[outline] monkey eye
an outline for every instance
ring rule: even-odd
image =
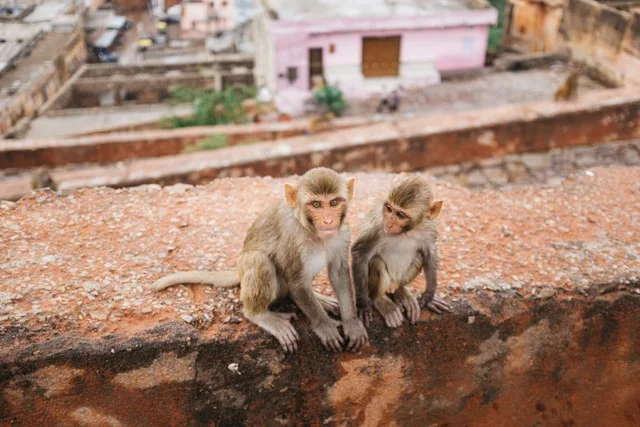
[[[318,201],[314,201],[313,200],[312,205],[315,208],[319,208],[321,207],[321,203]]]
[[[401,212],[397,212],[396,214],[399,219],[405,219],[407,218],[407,214],[406,216],[405,214]]]
[[[338,205],[339,201],[338,199],[334,199],[330,201],[330,206],[334,207]]]
[[[391,213],[392,212],[392,208],[391,207],[389,204],[385,204],[384,206],[387,212]]]

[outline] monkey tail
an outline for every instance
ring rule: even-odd
[[[235,271],[189,271],[185,272],[179,272],[171,274],[160,279],[151,285],[151,289],[156,290],[161,290],[177,284],[190,283],[202,283],[214,286],[214,287],[223,288],[233,287],[239,285],[240,281]]]

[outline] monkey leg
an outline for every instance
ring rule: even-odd
[[[296,351],[298,335],[290,320],[296,315],[292,313],[278,313],[268,310],[269,305],[276,300],[279,293],[278,284],[275,267],[267,255],[256,251],[249,253],[242,254],[239,261],[239,269],[241,280],[241,286],[240,297],[243,304],[243,313],[247,319],[274,336],[286,352]]]
[[[383,317],[387,326],[394,328],[399,327],[403,321],[402,309],[397,305],[387,296],[386,292],[391,288],[392,282],[388,272],[387,267],[382,258],[376,256],[370,261],[369,268],[369,289],[373,304],[376,309]]]
[[[325,311],[329,314],[336,316],[340,316],[339,305],[337,299],[329,296],[324,295],[314,290],[314,294],[316,298],[320,303]]]
[[[404,286],[400,286],[394,294],[394,300],[405,310],[407,317],[412,324],[416,323],[420,315],[421,310],[419,303],[417,299],[411,291]]]

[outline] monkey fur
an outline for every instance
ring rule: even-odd
[[[355,310],[355,293],[348,264],[349,247],[351,235],[346,220],[347,206],[353,195],[355,178],[346,180],[329,168],[315,168],[306,172],[300,179],[297,186],[285,184],[285,199],[267,209],[258,216],[249,229],[239,256],[236,271],[211,272],[203,271],[179,272],[157,280],[151,287],[158,290],[180,283],[204,283],[218,287],[231,287],[240,284],[240,296],[245,317],[274,336],[287,353],[297,350],[298,335],[291,322],[294,313],[271,312],[268,307],[277,299],[289,295],[310,320],[312,328],[325,347],[333,351],[340,351],[345,343],[338,330],[340,324],[347,340],[346,350],[357,350],[368,340],[367,333]],[[335,300],[315,292],[312,287],[312,278],[326,267],[331,284],[337,297],[337,308]],[[325,310],[332,311],[340,311],[341,323],[330,318]]]
[[[567,76],[564,80],[562,84],[559,86],[554,95],[554,100],[558,101],[563,100],[567,100],[575,98],[577,94],[578,84],[580,74],[578,70],[572,70]]]
[[[402,310],[406,313],[408,319],[413,324],[419,319],[421,307],[426,307],[435,312],[451,311],[449,304],[435,296],[439,258],[436,242],[438,236],[435,220],[441,209],[442,201],[434,201],[430,184],[426,179],[419,175],[411,175],[407,177],[400,177],[392,186],[385,200],[377,205],[363,220],[357,237],[351,250],[353,279],[356,290],[356,302],[359,315],[367,327],[371,321],[371,304],[380,313],[389,327],[399,327],[403,321]],[[424,271],[426,279],[426,289],[418,301],[406,286],[413,281],[420,271]]]

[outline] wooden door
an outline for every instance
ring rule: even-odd
[[[362,72],[365,77],[390,77],[399,75],[400,57],[400,46],[401,36],[393,36],[391,37],[363,37],[362,46]]]
[[[313,76],[323,76],[323,52],[322,48],[310,48],[308,52],[309,54],[309,88],[311,89],[313,86]]]

